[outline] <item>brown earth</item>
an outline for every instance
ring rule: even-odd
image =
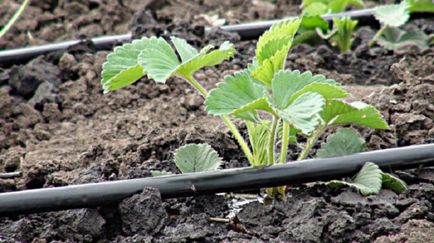
[[[178,172],[172,161],[174,149],[184,144],[207,142],[217,149],[226,162],[224,168],[247,166],[247,162],[226,127],[217,119],[207,115],[200,96],[182,80],[174,79],[163,85],[144,79],[122,90],[102,95],[99,74],[107,52],[96,52],[91,46],[82,44],[65,52],[39,57],[26,64],[15,66],[0,75],[0,172],[22,171],[23,176],[13,179],[0,179],[0,192],[150,176],[150,170],[159,169]],[[378,195],[364,198],[348,189],[330,189],[320,184],[296,185],[289,190],[287,203],[277,201],[270,205],[253,202],[243,206],[228,223],[217,223],[209,217],[224,218],[231,213],[237,199],[220,195],[162,200],[156,190],[148,189],[111,207],[62,211],[4,218],[0,218],[0,241],[7,242],[199,242],[395,242],[403,241],[422,242],[426,239],[433,239],[434,169],[428,168],[395,172],[409,184],[409,191],[399,195],[385,189]],[[288,68],[306,70],[323,74],[347,85],[354,95],[351,99],[364,100],[378,108],[392,126],[390,131],[377,131],[357,128],[366,139],[370,149],[377,149],[434,142],[434,78],[433,74],[434,48],[421,52],[410,49],[396,54],[378,47],[367,49],[365,34],[373,35],[372,29],[362,28],[357,33],[359,44],[349,54],[340,54],[326,45],[312,48],[306,45],[297,46],[288,56]],[[133,29],[136,36],[157,32],[166,29],[201,46],[210,42],[217,44],[228,38],[235,43],[238,53],[234,59],[219,66],[202,71],[195,77],[208,88],[214,87],[224,76],[244,67],[253,55],[255,41],[238,41],[237,37],[220,31],[207,33],[187,24],[183,23],[158,23],[152,31],[140,27],[143,23],[134,23]],[[117,5],[99,4],[93,11],[100,14],[105,7],[121,8]],[[113,28],[121,30],[122,23],[114,23],[111,29],[106,29],[101,33],[117,33]],[[50,8],[33,4],[38,11],[51,12]],[[168,6],[155,13],[160,15],[165,11],[177,13]],[[83,6],[95,6],[93,1],[84,1]],[[70,24],[69,16],[59,22]],[[292,157],[298,152],[294,147],[290,152]],[[94,25],[104,29],[104,25],[98,22]]]
[[[239,0],[226,0],[222,1],[204,0],[185,1],[173,0],[147,0],[143,1],[135,0],[101,0],[79,1],[55,0],[32,1],[25,11],[4,38],[0,39],[0,49],[13,48],[29,45],[33,45],[49,43],[56,41],[99,36],[109,34],[125,34],[130,30],[135,11],[146,9],[153,10],[155,17],[171,22],[183,21],[211,26],[215,23],[208,18],[217,15],[219,19],[224,19],[226,24],[233,24],[252,20],[271,19],[297,14],[299,0],[279,0],[274,3],[263,1]],[[13,0],[5,0],[0,3],[0,27],[4,25],[19,6],[19,1]]]

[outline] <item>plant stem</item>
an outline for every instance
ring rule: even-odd
[[[288,122],[284,121],[283,124],[282,142],[281,148],[280,159],[280,163],[284,163],[286,162],[288,147],[289,143],[289,139],[290,125]]]
[[[370,41],[368,46],[371,47],[374,45],[379,36],[381,36],[382,32],[383,33],[387,26],[385,25],[380,28],[380,29],[373,37]]]
[[[0,38],[2,38],[6,33],[13,25],[18,18],[22,13],[28,4],[29,2],[29,0],[24,0],[22,4],[21,4],[19,8],[14,14],[8,22],[0,31]]]
[[[253,162],[253,156],[251,151],[246,142],[236,127],[231,121],[228,116],[222,114],[221,118],[226,125],[229,129],[237,141],[247,158],[250,164],[254,163]],[[196,80],[191,76],[190,76],[185,77],[183,76],[181,77],[188,81],[191,85],[199,91],[204,98],[208,97],[208,93],[206,89]]]
[[[278,117],[274,116],[273,117],[271,128],[268,145],[268,165],[270,165],[274,164],[275,160],[275,140],[277,128],[278,124],[280,120]]]
[[[226,115],[221,116],[221,117],[223,121],[227,126],[230,130],[241,147],[247,158],[250,164],[254,163],[253,162],[253,156],[251,151],[247,144],[241,135],[236,127],[230,120]]]
[[[321,134],[326,130],[327,126],[327,124],[323,124],[319,126],[308,139],[304,148],[300,154],[297,160],[302,160],[306,158],[310,150],[314,145],[318,139]]]
[[[182,78],[186,79],[191,85],[199,91],[204,98],[206,98],[208,95],[208,93],[206,89],[196,80],[191,76],[186,77],[182,76]]]

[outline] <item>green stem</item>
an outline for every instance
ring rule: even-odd
[[[24,0],[22,4],[21,4],[19,8],[14,14],[8,22],[0,31],[0,38],[2,38],[6,33],[13,25],[18,18],[22,13],[28,4],[29,2],[29,0]]]
[[[386,25],[385,25],[380,28],[380,29],[373,37],[370,41],[369,43],[369,47],[372,47],[375,43],[379,36],[381,36],[381,35],[384,31],[386,29]]]
[[[289,142],[289,139],[290,125],[288,122],[284,121],[283,124],[283,125],[282,144],[280,156],[280,163],[285,163],[287,158],[287,154]]]
[[[235,138],[242,149],[248,160],[251,165],[253,162],[253,156],[251,151],[247,144],[240,133],[236,127],[231,121],[228,116],[222,114],[221,118],[226,125],[232,133]],[[191,76],[183,77],[185,76],[181,77],[188,81],[191,85],[199,91],[204,98],[208,97],[208,93],[206,89],[196,80]]]
[[[186,79],[191,85],[199,91],[204,98],[206,98],[208,95],[208,93],[206,89],[196,80],[191,76],[187,76],[187,77],[182,76],[182,78]]]
[[[272,124],[269,139],[268,146],[268,165],[270,165],[274,164],[275,160],[275,137],[278,124],[280,119],[278,117],[274,116],[273,117]]]
[[[326,130],[327,126],[327,124],[323,124],[319,126],[308,139],[304,148],[300,154],[298,158],[298,160],[302,160],[306,158],[309,152],[316,142],[321,134]]]
[[[225,115],[221,116],[221,117],[223,121],[227,126],[230,130],[237,141],[241,147],[247,158],[250,164],[254,163],[253,162],[253,155],[244,139],[243,138],[236,127],[230,120],[228,116]]]

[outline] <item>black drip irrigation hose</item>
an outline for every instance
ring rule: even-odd
[[[270,20],[268,21],[254,22],[252,23],[222,26],[221,29],[230,32],[234,32],[240,35],[241,39],[246,40],[258,38],[261,34],[271,27],[271,25],[281,20]],[[357,10],[340,13],[326,14],[321,17],[327,21],[331,21],[335,18],[350,17],[359,21],[358,25],[368,25],[376,23],[375,19],[373,15],[375,9],[366,9],[362,10]]]
[[[152,177],[68,186],[62,187],[27,190],[15,192],[0,193],[0,216],[12,216],[25,213],[33,213],[78,208],[111,205],[142,191],[146,187],[158,188],[163,198],[171,198],[223,192],[229,192],[298,183],[318,181],[325,181],[354,175],[367,161],[375,162],[384,172],[396,169],[416,168],[424,166],[434,166],[434,144],[426,144],[367,152],[334,158],[312,159],[258,168],[249,167],[245,168],[227,169],[209,172],[192,173],[157,177]]]
[[[37,46],[0,51],[0,66],[9,66],[15,64],[19,64],[25,62],[34,58],[40,55],[44,55],[53,52],[59,51],[66,50],[70,47],[78,44],[87,40],[71,40],[62,42]],[[116,45],[131,41],[131,34],[124,34],[122,35],[117,35],[98,37],[90,39],[94,45],[97,50],[107,50],[111,49]]]
[[[57,51],[65,50],[71,46],[79,43],[85,40],[72,40],[63,42],[56,43],[38,46],[0,51],[0,66],[8,66],[25,62],[38,56]],[[272,20],[270,21],[257,22],[251,23],[222,26],[221,29],[239,34],[242,39],[244,40],[257,38],[273,24],[280,20]],[[346,17],[350,17],[359,21],[359,25],[368,25],[377,24],[377,23],[373,15],[374,9],[365,9],[363,10],[357,10],[333,14],[326,14],[322,16],[325,19],[330,21],[334,18]],[[129,34],[106,36],[89,39],[94,43],[96,50],[110,50],[115,45],[131,41],[131,33],[127,33]],[[416,15],[412,15],[413,18]]]

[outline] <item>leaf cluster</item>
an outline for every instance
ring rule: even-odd
[[[390,189],[398,193],[401,193],[407,189],[406,183],[395,176],[391,174],[382,172],[380,168],[374,163],[366,162],[356,176],[351,179],[345,181],[341,180],[334,180],[327,183],[328,186],[333,187],[341,187],[348,186],[356,189],[363,195],[378,194],[381,188]],[[320,158],[324,158],[342,156],[362,152],[365,150],[365,142],[352,128],[344,128],[333,134],[328,137],[326,142],[321,144],[321,148],[317,152],[317,156]]]
[[[354,38],[352,36],[356,26],[357,26],[358,22],[357,20],[352,20],[348,17],[338,18],[333,18],[333,28],[331,28],[328,21],[319,16],[303,16],[301,24],[298,32],[299,34],[295,39],[296,44],[304,43],[308,43],[312,45],[315,45],[322,40],[329,40],[332,46],[337,46],[341,52],[345,52],[351,49],[351,46]]]
[[[107,61],[103,64],[102,79],[103,88],[105,92],[113,91],[127,86],[137,81],[145,75],[159,83],[164,83],[171,77],[176,76],[185,78],[189,78],[195,72],[204,67],[208,67],[216,65],[230,58],[234,55],[235,51],[233,44],[225,41],[217,50],[211,44],[203,48],[199,51],[190,45],[185,40],[172,36],[171,41],[174,48],[164,39],[160,37],[145,37],[140,39],[116,48],[107,57]]]
[[[434,3],[426,3],[423,1],[411,1],[405,0],[398,4],[394,4],[379,6],[375,8],[374,17],[382,24],[381,28],[371,40],[369,44],[371,46],[376,43],[390,50],[397,50],[409,46],[416,46],[423,51],[429,47],[429,38],[423,31],[415,30],[406,31],[399,28],[409,20],[411,11],[420,6],[429,6],[434,9]]]
[[[356,20],[351,20],[351,18],[347,17],[339,19],[337,18],[333,19],[333,24],[336,30],[337,30],[335,35],[331,39],[333,44],[338,46],[339,49],[341,53],[342,53],[346,52],[350,50],[354,39],[352,36],[354,30],[358,23],[358,21]]]
[[[217,65],[233,56],[235,52],[234,46],[226,41],[218,48],[207,46],[198,51],[184,40],[173,36],[170,43],[162,38],[143,38],[117,48],[108,56],[102,72],[102,83],[105,93],[127,86],[144,76],[164,84],[171,77],[183,78],[201,93],[205,100],[206,111],[211,115],[220,117],[232,133],[252,166],[264,166],[286,162],[287,150],[290,143],[303,148],[299,158],[304,160],[317,140],[328,127],[339,125],[358,125],[376,129],[387,129],[388,125],[375,107],[361,102],[348,103],[343,99],[349,95],[340,83],[321,75],[285,69],[286,57],[294,41],[294,37],[301,25],[302,20],[295,18],[276,23],[258,39],[255,56],[247,68],[225,77],[224,81],[208,92],[202,85],[193,78],[195,72],[202,68]],[[216,152],[207,144],[190,144],[179,148],[175,154],[175,163],[181,172],[185,173],[214,170],[223,162]],[[355,152],[362,147],[361,142],[350,135],[335,134],[331,136],[318,152],[317,156],[332,156]],[[245,122],[249,138],[246,142],[230,118]],[[280,144],[280,155],[277,159],[276,144]],[[306,138],[306,143],[299,143],[298,138]],[[154,171],[153,174],[168,174],[163,171]],[[270,191],[283,193],[282,188]],[[342,142],[347,146],[338,149]]]

